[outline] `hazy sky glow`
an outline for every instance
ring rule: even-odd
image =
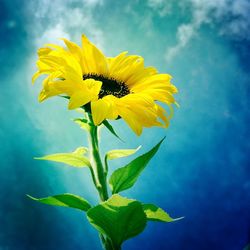
[[[1,123],[0,136],[1,144],[0,191],[0,249],[17,250],[45,250],[61,249],[65,250],[86,249],[100,250],[98,235],[87,223],[86,218],[80,212],[37,204],[24,197],[26,193],[36,196],[44,196],[66,192],[78,194],[95,203],[97,199],[87,169],[79,170],[47,162],[36,162],[33,157],[51,153],[72,151],[78,146],[87,144],[85,134],[70,120],[80,115],[74,111],[68,111],[66,100],[58,98],[51,99],[40,105],[37,101],[41,81],[31,86],[31,76],[35,72],[36,50],[47,43],[63,43],[58,39],[64,37],[80,43],[81,33],[85,34],[109,56],[113,56],[126,49],[131,54],[139,54],[145,58],[145,64],[157,67],[160,72],[170,73],[173,77],[173,83],[180,89],[177,98],[180,108],[175,110],[175,115],[167,131],[159,128],[145,129],[141,137],[136,137],[121,120],[112,123],[122,138],[126,138],[125,144],[117,140],[103,129],[102,151],[111,149],[143,146],[140,151],[144,152],[166,135],[166,139],[158,154],[149,165],[133,189],[126,191],[123,195],[143,201],[155,203],[165,209],[174,217],[185,216],[184,220],[171,224],[150,223],[146,230],[138,237],[124,243],[124,250],[153,249],[186,250],[235,250],[242,249],[250,240],[250,180],[249,161],[250,82],[249,78],[250,62],[250,2],[246,0],[185,0],[181,1],[167,0],[130,1],[88,0],[51,1],[47,0],[8,1],[2,0],[0,4],[0,24],[1,96],[0,115]],[[128,161],[123,160],[114,162],[114,168]]]

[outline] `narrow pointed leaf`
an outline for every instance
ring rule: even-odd
[[[66,99],[70,99],[70,97],[68,96],[60,95],[58,96]]]
[[[163,138],[160,142],[149,151],[146,153],[138,157],[132,161],[124,167],[120,168],[115,171],[114,171],[109,180],[109,183],[113,194],[116,193],[120,192],[129,188],[133,186],[141,173],[144,169],[150,160],[155,154],[158,150],[161,144],[165,138]]]
[[[184,217],[174,219],[170,217],[171,216],[162,209],[152,204],[143,204],[143,209],[146,215],[147,219],[147,220],[163,222],[171,222],[182,219]]]
[[[91,208],[91,205],[86,200],[79,196],[68,193],[64,193],[66,194],[61,194],[53,196],[51,196],[43,198],[35,198],[29,195],[26,195],[33,200],[49,205],[58,206],[68,207],[78,209],[85,211],[86,211]]]
[[[115,131],[110,123],[106,120],[105,119],[102,123],[112,134],[122,141],[123,141],[118,135]]]
[[[116,194],[114,195],[108,200],[90,209],[87,213],[87,217],[91,225],[97,229],[101,233],[105,235],[112,240],[114,245],[114,249],[120,249],[122,242],[128,239],[137,235],[143,231],[146,225],[146,216],[142,208],[141,203],[135,200],[128,199]]]
[[[90,167],[90,163],[87,157],[83,156],[87,151],[87,148],[83,147],[78,147],[74,152],[68,153],[60,153],[48,155],[41,157],[36,157],[33,159],[42,160],[46,160],[64,163],[73,167],[86,167],[86,166]]]
[[[105,159],[110,160],[111,160],[115,159],[129,156],[137,152],[141,147],[142,146],[140,146],[135,149],[120,149],[112,150],[108,152],[107,153],[105,157]]]

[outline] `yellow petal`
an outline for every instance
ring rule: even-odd
[[[72,54],[77,60],[80,64],[82,60],[82,51],[80,47],[76,44],[66,39],[62,39],[66,45],[69,50]]]
[[[160,119],[164,122],[165,127],[168,127],[169,125],[169,120],[166,115],[166,111],[159,105],[156,104],[157,115],[158,115]]]
[[[103,53],[90,42],[85,35],[82,35],[83,58],[83,62],[82,60],[83,65],[83,69],[85,69],[85,73],[95,73],[105,75],[107,75],[108,71],[108,66],[106,57],[103,54]]]
[[[88,90],[90,93],[92,97],[92,100],[96,100],[98,99],[98,95],[101,89],[102,83],[103,82],[92,79],[85,79],[87,80],[83,80],[83,84],[88,88]]]
[[[96,126],[102,123],[103,120],[106,119],[107,115],[109,111],[109,103],[108,103],[101,99],[98,100],[93,102],[91,102],[91,111],[94,123]]]
[[[141,82],[145,79],[146,79],[150,76],[157,74],[157,70],[153,67],[147,67],[145,68],[144,68],[133,73],[130,77],[130,78],[127,79],[126,83],[131,87],[135,85],[139,82]]]
[[[74,109],[82,106],[86,104],[91,101],[94,101],[98,99],[98,95],[100,91],[102,83],[102,82],[94,80],[95,79],[88,79],[82,81],[82,85],[80,89],[78,89],[72,94],[70,99],[68,108],[70,109]]]
[[[41,74],[38,70],[32,77],[32,83],[33,85],[36,80]]]
[[[124,107],[119,109],[119,114],[125,121],[134,132],[139,136],[142,132],[143,128],[141,123],[138,120],[136,115],[130,110]]]
[[[62,90],[55,88],[55,83],[51,81],[50,80],[50,76],[46,77],[43,81],[43,88],[40,93],[38,98],[39,102],[41,102],[50,97],[58,95],[64,93]]]
[[[44,48],[39,48],[37,52],[38,54],[38,56],[42,56],[47,55],[53,50],[50,48],[46,47]]]
[[[74,93],[70,98],[68,106],[68,109],[73,109],[78,108],[88,103],[89,101],[90,103],[91,97],[88,95],[87,95],[85,91],[78,91]]]
[[[108,95],[103,98],[93,102],[91,102],[91,110],[93,118],[94,124],[97,125],[101,124],[105,119],[116,119],[118,116],[118,111],[116,105],[116,100],[119,99],[111,95]]]
[[[121,62],[128,52],[129,51],[125,51],[121,53],[115,57],[112,57],[108,58],[108,61],[110,70],[112,70],[115,66],[116,65],[117,65]]]
[[[47,96],[45,91],[43,88],[39,94],[38,99],[39,103],[40,102],[44,101],[48,96]]]
[[[53,84],[54,89],[59,90],[57,91],[61,93],[62,94],[67,94],[69,96],[73,95],[73,93],[74,93],[81,90],[81,88],[76,88],[76,86],[69,81],[65,80],[62,81],[55,81],[50,83]]]
[[[102,98],[102,100],[103,100],[107,103],[109,104],[109,110],[106,117],[108,119],[117,119],[118,115],[117,104],[119,102],[119,98],[116,97],[112,95],[108,95]]]

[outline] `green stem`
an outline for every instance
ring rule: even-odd
[[[108,172],[107,166],[107,162],[105,162],[105,166],[103,166],[99,151],[98,130],[98,126],[94,126],[93,120],[91,114],[87,113],[86,115],[89,122],[89,135],[88,133],[89,141],[90,158],[91,166],[91,174],[95,185],[99,194],[99,196],[101,201],[105,201],[109,198],[108,194],[107,185],[107,170]],[[114,247],[112,241],[108,238],[106,237],[102,234],[100,234],[100,239],[102,243],[104,249],[109,250],[120,250],[121,248],[118,249]]]
[[[96,187],[98,191],[101,201],[106,201],[108,198],[106,175],[104,172],[104,168],[101,159],[99,151],[98,134],[98,126],[93,125],[93,121],[92,118],[90,114],[87,114],[89,122],[90,122],[89,135],[90,156],[90,159]]]
[[[104,161],[104,173],[106,177],[108,173],[108,161],[107,156],[106,154]]]

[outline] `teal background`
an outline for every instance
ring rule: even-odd
[[[168,211],[174,217],[185,216],[184,220],[169,224],[150,223],[142,234],[124,243],[124,249],[135,250],[139,249],[200,250],[234,250],[243,249],[250,240],[250,196],[249,143],[250,49],[250,2],[246,0],[225,0],[213,1],[193,0],[173,1],[156,0],[138,1],[72,0],[66,1],[32,0],[0,0],[0,48],[1,72],[0,139],[1,143],[0,192],[0,249],[17,250],[87,249],[101,250],[97,233],[89,226],[84,214],[77,211],[38,204],[26,198],[25,193],[40,197],[67,192],[75,193],[82,196],[94,204],[97,200],[97,195],[92,185],[87,169],[76,169],[55,163],[34,161],[32,157],[59,152],[69,152],[81,145],[87,145],[86,135],[70,120],[80,115],[76,112],[67,110],[67,101],[59,98],[53,98],[40,105],[37,101],[37,96],[41,87],[41,81],[32,86],[30,78],[35,71],[36,50],[46,43],[62,43],[57,38],[66,37],[78,43],[83,32],[109,56],[113,56],[126,49],[131,54],[138,54],[144,56],[146,65],[156,66],[160,72],[173,74],[173,82],[179,89],[177,99],[181,107],[175,110],[175,115],[168,130],[158,128],[146,129],[141,137],[136,137],[122,121],[111,122],[126,143],[122,143],[103,129],[102,140],[103,151],[116,148],[132,148],[142,144],[141,152],[144,152],[166,135],[166,139],[158,153],[150,163],[132,190],[122,192],[124,196],[156,204]],[[113,170],[125,163],[130,159],[113,162]]]

